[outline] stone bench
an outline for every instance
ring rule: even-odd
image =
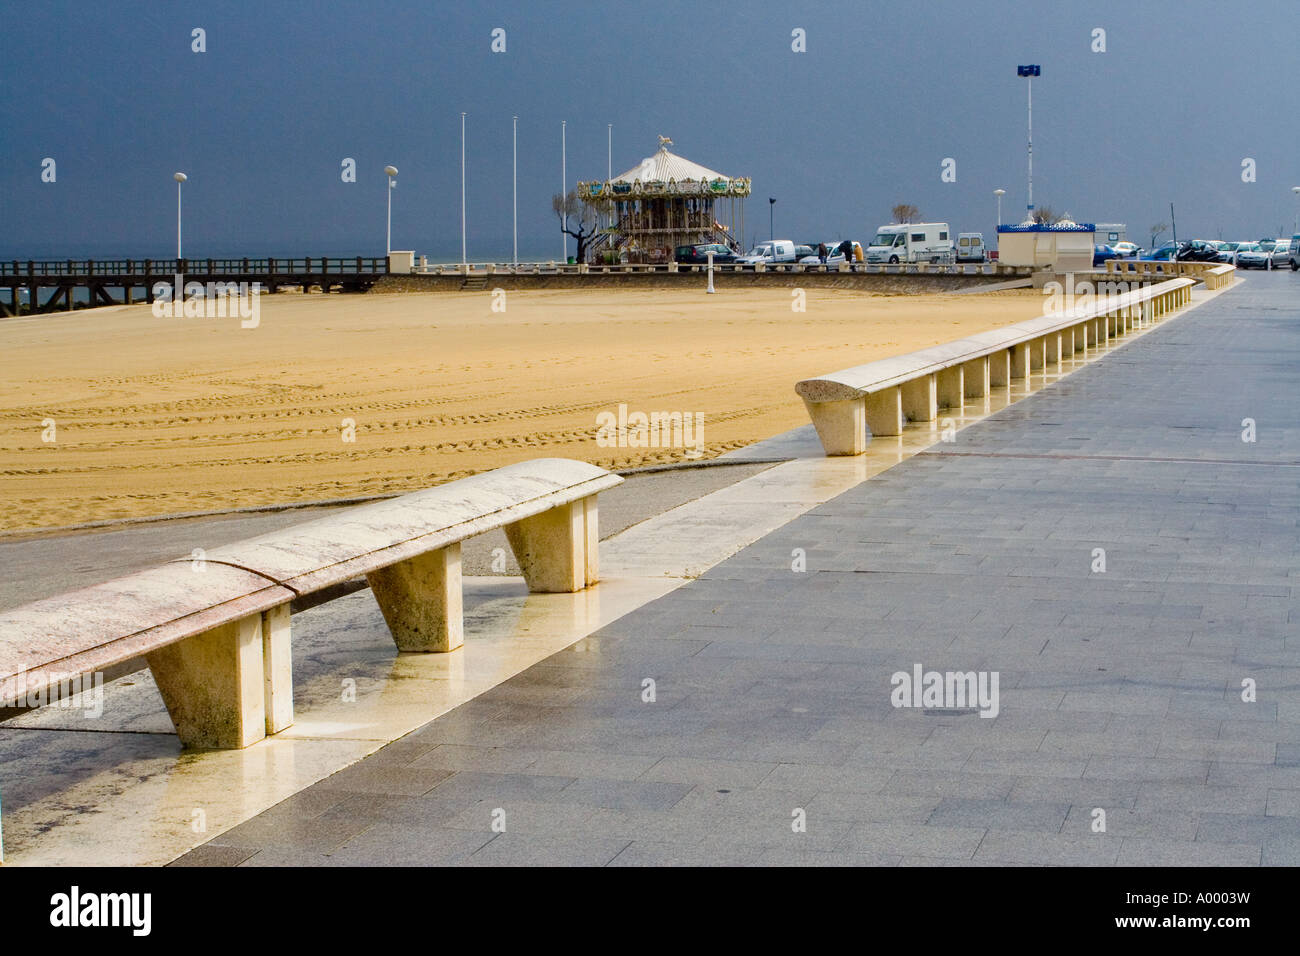
[[[152,672],[182,744],[197,748],[243,748],[293,723],[290,601],[365,575],[400,652],[449,652],[463,644],[460,544],[466,538],[503,527],[531,592],[578,592],[598,580],[598,493],[621,483],[622,479],[591,464],[563,459],[537,459],[392,499],[350,508],[333,515],[212,550],[206,553],[0,613],[0,701],[46,701],[64,685],[143,657]]]
[[[1106,262],[1106,271],[1111,274],[1126,275],[1153,275],[1186,276],[1200,280],[1208,290],[1220,289],[1234,281],[1236,268],[1230,264],[1226,263],[1184,261],[1186,262],[1155,261],[1124,259],[1113,259]]]
[[[1003,387],[1074,354],[1107,344],[1108,340],[1149,324],[1190,301],[1191,278],[1179,278],[1122,294],[1102,296],[1100,302],[1085,309],[1067,310],[948,343],[881,360],[798,382],[795,389],[803,400],[827,455],[860,455],[866,450],[869,436],[900,436],[906,421],[934,422],[941,407],[961,408],[966,399],[984,397],[992,387]]]

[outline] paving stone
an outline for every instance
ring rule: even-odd
[[[1174,841],[1132,837],[1124,837],[1117,864],[1121,866],[1167,866],[1190,867],[1254,866],[1261,864],[1262,851],[1260,846],[1241,844],[1223,844],[1203,842]]]
[[[586,867],[607,865],[627,847],[627,841],[594,840],[580,837],[562,839],[506,832],[499,834],[463,861],[469,866],[577,866]]]

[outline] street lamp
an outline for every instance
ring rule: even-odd
[[[1032,64],[1017,66],[1017,75],[1027,78],[1028,86],[1028,219],[1032,222],[1034,215],[1034,208],[1032,192],[1032,78],[1041,75],[1041,66]]]
[[[770,222],[770,234],[769,239],[774,240],[775,233],[774,230],[774,205],[777,199],[773,198],[769,198]]]
[[[185,173],[179,171],[174,173],[173,177],[177,184],[177,260],[179,261],[182,257],[182,236],[181,213],[181,186],[188,179]]]
[[[562,121],[562,180],[561,207],[563,212],[562,223],[562,262],[567,262],[567,145],[566,134],[567,121]]]
[[[512,185],[513,235],[513,264],[517,269],[518,263],[517,218],[517,124],[518,118],[516,114],[513,118],[512,147],[513,166]]]
[[[391,206],[392,202],[391,198],[392,190],[396,187],[395,178],[398,173],[397,168],[391,165],[384,166],[385,173],[388,178],[387,229],[386,254],[391,254]]]
[[[1298,234],[1300,234],[1300,186],[1292,186],[1292,192],[1297,196],[1297,211],[1293,227],[1293,231]]]
[[[999,227],[1002,223],[1001,205],[1002,197],[1006,194],[1006,190],[1001,188],[994,189],[994,194],[997,198],[997,224]]]
[[[465,121],[466,113],[462,111],[462,141],[461,145],[462,187],[462,264],[463,270],[467,265],[466,238],[466,196],[465,173]]]

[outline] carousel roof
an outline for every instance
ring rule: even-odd
[[[660,147],[656,153],[642,160],[640,164],[624,172],[608,182],[577,182],[577,189],[584,198],[616,200],[650,198],[675,195],[745,198],[752,191],[748,178],[731,178],[671,152],[667,148],[673,141],[660,135]]]
[[[728,179],[724,175],[669,151],[666,146],[673,144],[670,140],[660,136],[660,147],[656,153],[643,159],[640,164],[624,172],[613,180],[632,182],[639,179],[643,182],[655,180],[667,181]]]

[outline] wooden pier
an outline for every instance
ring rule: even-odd
[[[173,283],[179,273],[185,282],[259,283],[263,292],[274,292],[283,287],[300,287],[305,293],[315,286],[323,291],[365,291],[387,273],[387,257],[305,258],[66,260],[40,261],[0,260],[0,289],[8,288],[8,301],[0,297],[0,314],[7,316],[74,309],[74,289],[87,288],[91,306],[129,304],[138,299],[153,303],[155,283]],[[114,298],[110,290],[121,290],[122,302]],[[21,299],[25,289],[28,302]]]

